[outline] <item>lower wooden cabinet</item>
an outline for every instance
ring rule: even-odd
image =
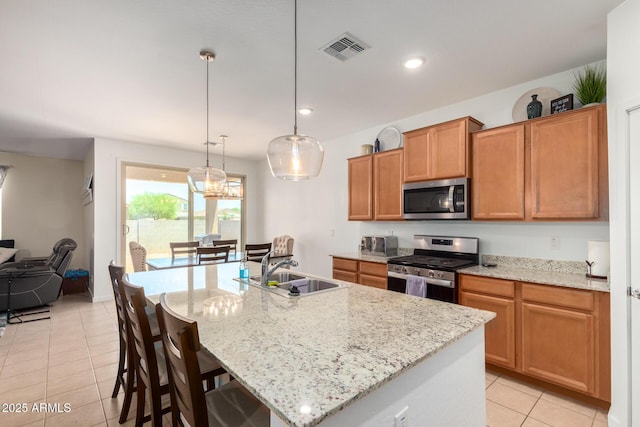
[[[515,368],[515,304],[513,299],[472,293],[461,291],[459,297],[459,303],[463,305],[489,311],[496,312],[496,317],[485,325],[485,351],[486,361],[492,363],[510,368]]]
[[[460,275],[459,301],[463,305],[495,312],[497,316],[485,326],[486,363],[500,367],[608,402],[610,401],[610,317],[608,293],[466,275]]]
[[[387,266],[383,263],[364,261],[345,258],[333,257],[333,278],[378,288],[387,289]]]

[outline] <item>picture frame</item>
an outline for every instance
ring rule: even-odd
[[[570,94],[554,99],[550,101],[550,114],[555,114],[566,111],[573,110],[573,94]]]

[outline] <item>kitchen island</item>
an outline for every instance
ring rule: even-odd
[[[158,303],[160,293],[166,292],[168,305],[177,313],[197,321],[202,346],[214,355],[231,374],[271,410],[271,426],[356,426],[361,425],[392,426],[398,413],[406,414],[408,425],[485,425],[484,374],[484,324],[494,317],[493,313],[367,287],[355,284],[311,295],[289,298],[236,280],[238,273],[238,264],[221,264],[128,274],[128,280],[143,287],[150,302]],[[250,263],[251,274],[259,274],[260,264]]]

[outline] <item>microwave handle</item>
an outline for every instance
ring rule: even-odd
[[[449,193],[448,197],[449,203],[449,210],[452,214],[453,213],[455,212],[454,197],[454,193],[455,187],[456,186],[452,185],[449,188]]]

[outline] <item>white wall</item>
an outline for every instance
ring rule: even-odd
[[[628,208],[628,191],[638,191],[638,182],[630,183],[627,162],[628,149],[626,136],[625,109],[634,104],[640,104],[640,79],[637,74],[640,67],[640,57],[638,53],[640,45],[640,0],[627,0],[608,15],[608,107],[609,129],[611,232],[611,252],[616,255],[611,257],[611,277],[612,403],[609,415],[609,426],[631,426],[630,410],[632,403],[629,399],[628,388],[630,384],[631,373],[629,369],[629,309],[626,289],[630,282],[628,271],[629,265],[629,250],[627,243],[629,228],[638,226],[639,218],[630,218]],[[634,420],[634,425],[638,425],[638,420]],[[635,409],[636,416],[640,411]]]
[[[0,152],[0,164],[11,166],[2,189],[2,238],[16,240],[16,247],[20,249],[16,255],[17,259],[30,256],[49,256],[55,242],[62,238],[68,237],[74,239],[78,244],[69,268],[88,268],[84,252],[84,234],[81,195],[83,180],[83,163],[79,161],[28,156],[19,154]]]
[[[323,275],[331,275],[331,261],[328,255],[334,253],[355,252],[361,234],[398,234],[400,247],[412,247],[412,234],[450,234],[481,238],[481,253],[577,261],[586,259],[587,240],[608,240],[608,222],[534,223],[497,223],[434,221],[381,222],[347,222],[347,159],[359,155],[361,144],[372,143],[381,129],[392,124],[403,132],[465,116],[471,116],[483,122],[486,128],[512,123],[512,106],[523,93],[537,87],[553,87],[563,94],[570,93],[576,69],[567,71],[401,120],[394,123],[387,123],[349,135],[323,142],[325,153],[323,169],[319,178],[304,182],[283,182],[271,177],[266,162],[262,165],[265,188],[265,237],[286,233],[295,237],[294,253],[305,271]],[[559,237],[559,249],[550,250],[550,236]]]
[[[94,224],[93,249],[95,270],[93,300],[100,301],[112,299],[112,292],[109,282],[107,267],[111,260],[124,265],[120,250],[122,240],[121,205],[121,171],[123,162],[128,162],[182,168],[186,169],[204,165],[206,158],[205,152],[195,152],[163,147],[96,138],[94,146],[94,189],[93,220]],[[261,241],[263,233],[261,219],[262,213],[256,200],[259,196],[260,188],[258,183],[257,165],[254,161],[236,159],[226,157],[226,172],[246,176],[245,198],[246,202],[246,241]],[[221,159],[210,155],[210,161],[213,165],[221,164]]]

